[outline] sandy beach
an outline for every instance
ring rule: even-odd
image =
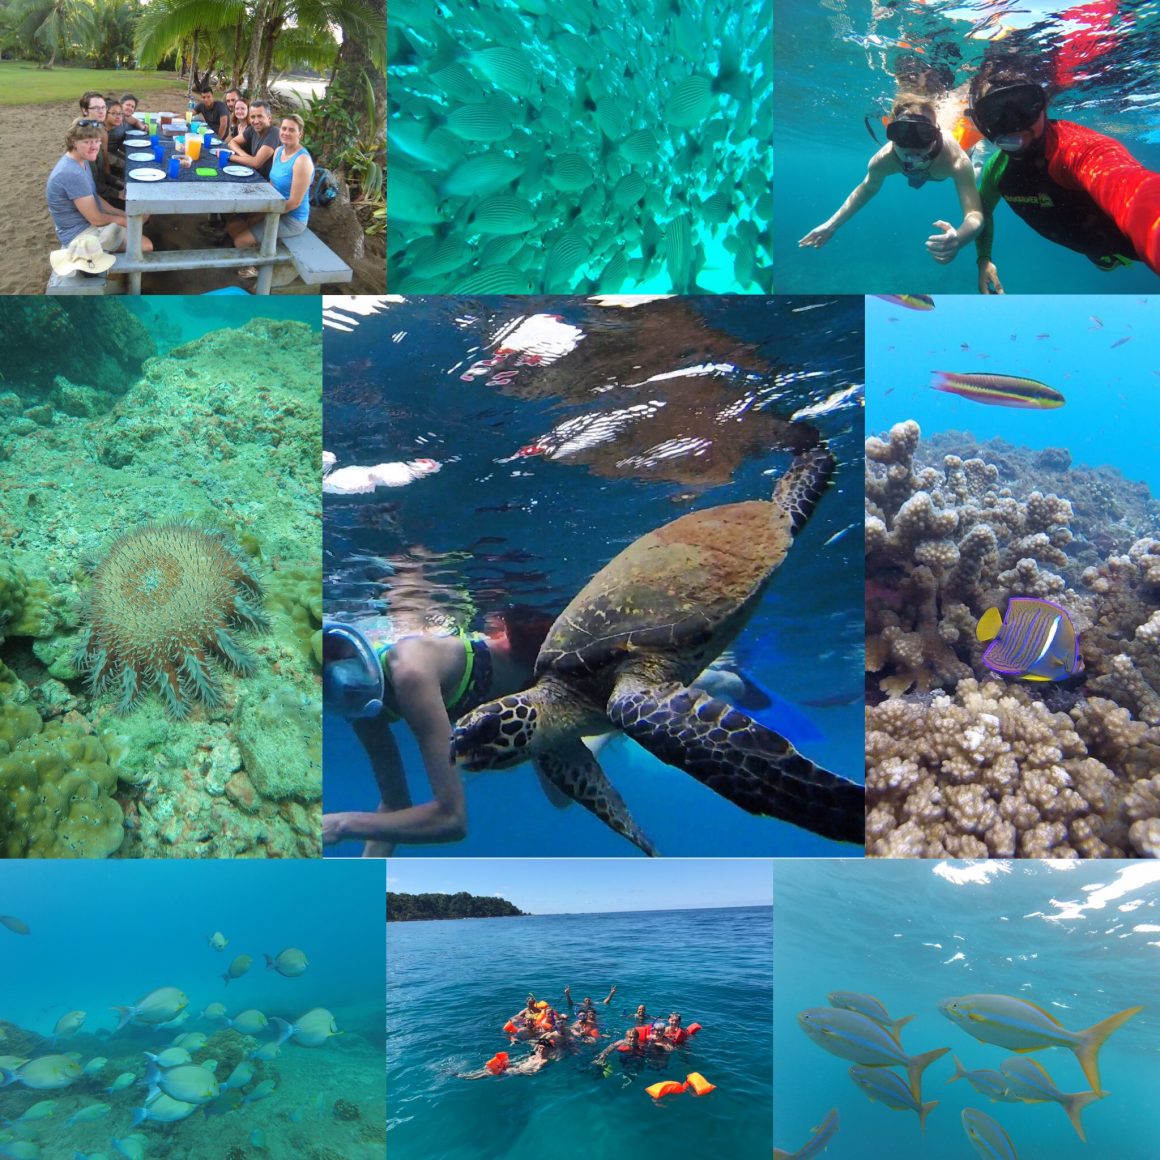
[[[48,176],[64,149],[65,129],[76,114],[75,102],[55,102],[4,107],[0,116],[0,155],[19,162],[26,176],[20,191],[12,191],[10,211],[0,221],[0,294],[43,294],[50,274],[49,253],[59,247],[43,195]],[[343,290],[348,293],[382,293],[385,287],[385,249],[382,237],[364,239],[365,253],[355,256],[359,240],[345,213],[342,220],[328,208],[311,212],[310,228],[355,269],[354,281]],[[231,285],[242,285],[231,270],[148,275],[143,281],[143,293],[196,294]],[[146,228],[157,249],[203,249],[207,243],[196,230],[196,218],[169,216],[152,219]],[[185,88],[174,87],[156,101],[175,111],[186,108]],[[297,282],[274,291],[280,293],[313,293],[317,289]]]

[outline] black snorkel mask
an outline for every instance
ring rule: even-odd
[[[885,129],[888,140],[900,149],[923,153],[920,157],[908,158],[895,153],[904,171],[909,171],[932,161],[942,149],[942,134],[939,127],[923,116],[915,114],[903,114],[890,122]]]
[[[1019,152],[1032,142],[1036,125],[1046,108],[1047,97],[1042,87],[1032,81],[993,89],[980,99],[967,112],[980,132],[990,141],[1006,151]]]
[[[382,712],[385,687],[381,659],[364,635],[352,626],[333,621],[325,621],[323,628],[323,701],[325,709],[348,719],[363,719],[376,717]]]

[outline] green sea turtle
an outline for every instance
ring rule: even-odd
[[[723,701],[687,686],[733,642],[759,603],[768,582],[815,507],[834,471],[834,456],[821,444],[798,453],[776,484],[771,500],[734,503],[689,513],[634,541],[591,579],[555,621],[536,659],[534,684],[522,692],[484,704],[457,721],[452,733],[452,760],[469,771],[508,768],[531,758],[542,781],[580,803],[647,853],[656,853],[581,737],[619,728],[664,762],[675,765],[750,813],[780,818],[833,839],[861,843],[864,839],[864,787],[824,770],[799,754],[787,740]]]

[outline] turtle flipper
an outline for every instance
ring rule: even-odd
[[[539,775],[650,856],[656,856],[657,850],[636,824],[623,800],[606,776],[597,761],[578,738],[574,738],[536,756],[534,763]]]
[[[608,705],[608,716],[618,727],[661,760],[682,769],[714,791],[752,814],[776,817],[833,840],[865,844],[864,787],[822,769],[798,753],[788,741],[725,702],[676,684],[657,689],[619,686]]]
[[[797,455],[787,470],[776,482],[772,500],[790,516],[792,531],[796,535],[809,518],[825,490],[834,472],[836,466],[834,457],[825,444],[820,445]]]

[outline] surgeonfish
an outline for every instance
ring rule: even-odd
[[[69,1037],[77,1032],[84,1022],[87,1012],[77,1010],[66,1013],[58,1019],[53,1029],[52,1038],[55,1043],[56,1039]]]
[[[931,386],[935,390],[956,394],[973,401],[994,405],[1030,409],[1055,409],[1065,404],[1064,396],[1041,382],[1033,379],[995,374],[934,371]]]
[[[333,1014],[324,1008],[315,1008],[303,1015],[292,1024],[277,1018],[273,1021],[279,1026],[279,1044],[291,1039],[300,1046],[309,1047],[319,1046],[327,1041],[330,1037],[341,1034],[337,1028]]]
[[[1131,1007],[1106,1018],[1084,1030],[1075,1032],[1067,1030],[1050,1014],[1035,1004],[1023,999],[1003,995],[974,994],[944,999],[938,1003],[938,1009],[945,1017],[978,1040],[1020,1052],[1028,1052],[1055,1046],[1063,1047],[1074,1052],[1093,1091],[1100,1091],[1098,1052],[1109,1036],[1143,1010],[1142,1006]]]
[[[273,1093],[276,1087],[275,1081],[271,1079],[266,1079],[261,1082],[249,1093],[244,1098],[243,1103],[252,1103],[268,1097]]]
[[[169,1068],[191,1063],[192,1059],[189,1051],[181,1047],[170,1047],[158,1054],[144,1053],[149,1060],[156,1066],[162,1068]]]
[[[967,1108],[962,1111],[961,1117],[964,1130],[971,1145],[982,1160],[1019,1160],[1014,1146],[1004,1129],[993,1119],[977,1109]]]
[[[30,928],[21,920],[15,916],[7,915],[0,915],[0,925],[2,925],[14,933],[21,935],[26,935],[30,934]]]
[[[0,1144],[0,1156],[10,1160],[41,1160],[41,1153],[38,1145],[35,1141],[19,1140],[2,1140]]]
[[[812,1160],[826,1151],[830,1142],[840,1126],[838,1108],[832,1108],[818,1125],[811,1130],[811,1138],[799,1149],[793,1153],[777,1148],[773,1148],[773,1160]]]
[[[281,1052],[281,1045],[275,1041],[263,1045],[249,1054],[248,1058],[253,1060],[270,1061],[278,1057]]]
[[[848,991],[835,991],[829,993],[827,997],[831,1006],[859,1012],[888,1030],[897,1042],[900,1031],[905,1025],[913,1020],[914,1015],[895,1020],[891,1019],[884,1005],[872,996]]]
[[[255,1035],[266,1028],[269,1021],[263,1013],[255,1009],[247,1009],[231,1020],[226,1020],[227,1026],[246,1035]]]
[[[213,1021],[223,1021],[227,1016],[227,1008],[223,1003],[215,1002],[208,1005],[201,1013],[201,1018]]]
[[[87,1076],[94,1075],[102,1070],[108,1062],[107,1058],[98,1056],[91,1059],[83,1066],[83,1074]]]
[[[219,930],[208,936],[208,944],[216,951],[222,951],[228,944],[228,940]]]
[[[864,1066],[855,1064],[848,1069],[851,1080],[873,1101],[879,1102],[894,1110],[911,1110],[918,1114],[921,1134],[925,1132],[925,1120],[930,1111],[938,1105],[939,1101],[921,1102],[921,1095],[916,1096],[898,1074],[889,1068]]]
[[[111,1110],[110,1105],[105,1103],[94,1103],[78,1110],[64,1122],[70,1127],[77,1124],[93,1122],[106,1116]]]
[[[106,1093],[112,1094],[126,1089],[134,1084],[137,1078],[134,1072],[123,1072],[117,1076],[114,1080],[108,1087],[104,1089]]]
[[[254,1066],[245,1060],[236,1065],[225,1082],[221,1084],[221,1091],[234,1090],[245,1086],[253,1078]]]
[[[175,1038],[170,1046],[174,1047],[183,1048],[187,1051],[191,1052],[199,1050],[206,1042],[208,1037],[205,1033],[199,1032],[188,1032],[180,1035]]]
[[[151,1091],[158,1089],[175,1100],[199,1105],[207,1103],[217,1097],[221,1087],[212,1073],[197,1064],[184,1064],[164,1070],[152,1065],[146,1075],[146,1081],[150,1086]]]
[[[132,1110],[132,1125],[136,1127],[147,1121],[166,1123],[178,1122],[193,1114],[198,1108],[198,1104],[176,1100],[160,1090],[141,1107]]]
[[[1002,616],[996,608],[987,609],[977,624],[976,635],[981,642],[991,642],[983,654],[983,663],[992,671],[1002,676],[1031,681],[1063,681],[1081,672],[1084,666],[1074,625],[1066,609],[1051,601],[1035,597],[1013,597],[1009,598],[1006,615]]]
[[[59,1107],[59,1100],[40,1100],[31,1105],[18,1117],[4,1121],[8,1125],[27,1123],[51,1117]]]
[[[120,1154],[128,1160],[145,1160],[147,1138],[139,1133],[133,1133],[123,1138],[113,1138],[111,1142]]]
[[[240,954],[230,964],[225,973],[221,976],[227,985],[232,979],[236,979],[244,975],[250,968],[253,961],[252,956],[245,954]]]
[[[142,997],[132,1006],[115,1006],[111,1008],[119,1013],[120,1019],[117,1030],[121,1030],[131,1022],[150,1025],[160,1025],[175,1018],[188,1007],[188,997],[180,989],[173,987],[161,987]]]
[[[1007,1059],[999,1067],[1006,1080],[1009,1094],[1026,1102],[1056,1102],[1063,1108],[1081,1141],[1087,1143],[1081,1121],[1082,1111],[1091,1103],[1106,1097],[1109,1093],[1101,1091],[1091,1091],[1079,1093],[1063,1093],[1058,1089],[1045,1069],[1035,1060],[1015,1056]]]
[[[67,1087],[82,1075],[82,1069],[77,1060],[68,1055],[56,1054],[30,1060],[15,1069],[0,1068],[0,1087],[13,1083],[20,1083],[33,1090],[55,1090]]]
[[[999,1070],[989,1069],[965,1070],[956,1056],[952,1055],[955,1066],[955,1073],[946,1081],[950,1083],[965,1078],[977,1091],[995,1102],[1021,1102],[1018,1097],[1007,1095],[1007,1079]]]
[[[298,977],[305,972],[309,964],[305,953],[296,948],[286,948],[275,956],[265,955],[267,969],[272,969],[285,977]]]
[[[916,1100],[920,1098],[922,1073],[926,1067],[945,1054],[950,1048],[940,1048],[912,1056],[908,1055],[888,1031],[870,1018],[857,1012],[839,1008],[825,1007],[804,1010],[797,1015],[798,1021],[808,1036],[826,1050],[841,1057],[863,1065],[885,1067],[900,1065],[907,1069],[910,1089]]]

